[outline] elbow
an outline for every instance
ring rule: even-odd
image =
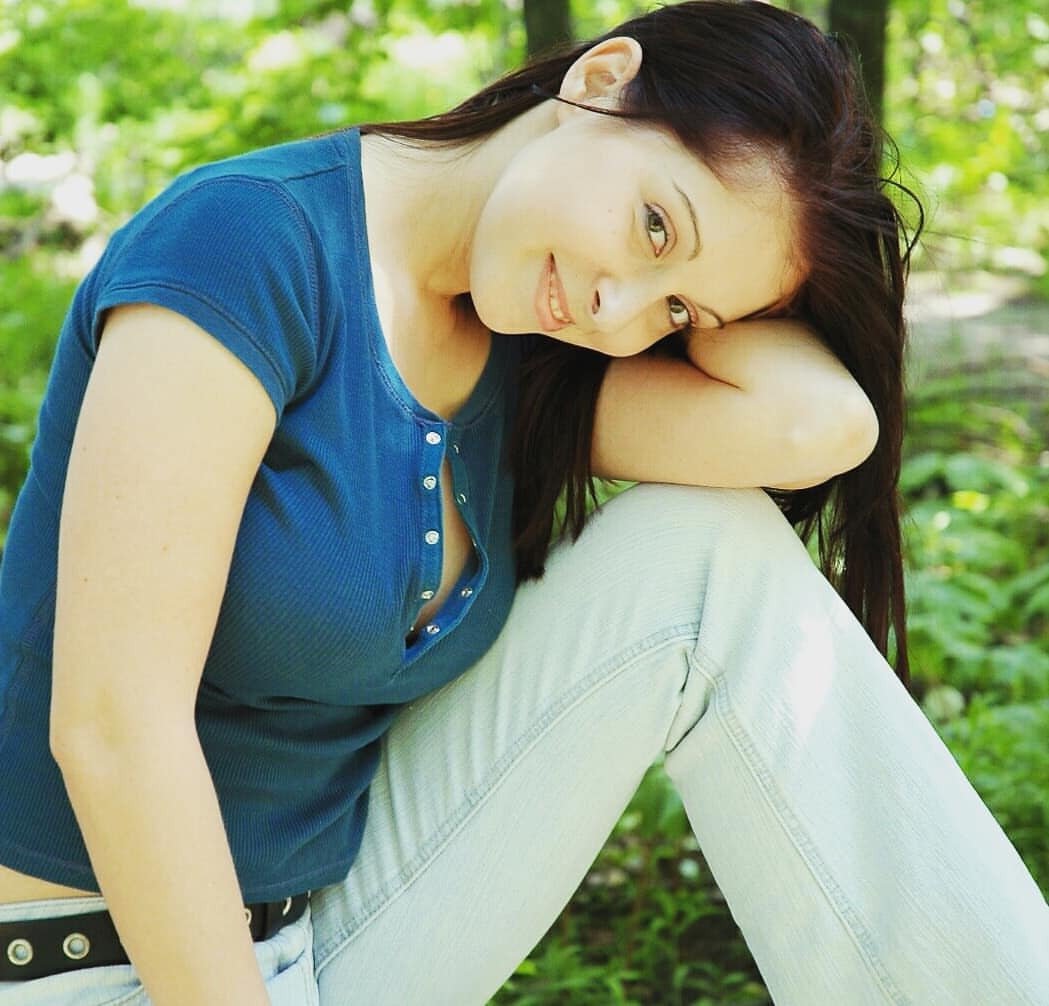
[[[63,683],[63,676],[56,673],[53,681],[49,722],[49,745],[51,754],[64,776],[84,766],[97,763],[94,755],[105,746],[107,735],[113,736],[107,729],[108,718],[101,707],[101,696],[99,690],[90,695],[79,689],[74,695],[68,685]]]
[[[788,442],[783,456],[794,459],[795,471],[805,473],[804,477],[792,479],[776,488],[799,489],[815,486],[858,467],[874,452],[879,438],[879,423],[873,405],[857,387],[853,392],[842,396],[817,415],[809,415],[807,419],[784,425]]]
[[[80,746],[76,739],[84,737],[84,728],[69,721],[67,715],[63,712],[56,686],[53,684],[53,690],[49,721],[49,747],[51,755],[64,775],[67,765],[73,766],[77,760],[73,752],[74,746]]]
[[[99,767],[104,761],[100,757],[107,745],[106,734],[100,724],[78,718],[70,718],[57,713],[53,704],[49,727],[49,744],[51,754],[67,782],[71,776],[75,776],[89,766]]]
[[[49,749],[68,787],[79,788],[97,781],[118,779],[136,766],[153,759],[157,752],[175,751],[183,741],[196,738],[195,722],[192,717],[170,715],[147,703],[139,703],[132,697],[116,702],[92,701],[81,694],[80,701],[61,700],[53,695],[49,724]]]
[[[855,393],[848,396],[841,413],[842,458],[845,463],[842,471],[848,471],[857,467],[869,458],[877,446],[880,433],[879,420],[873,405],[864,393],[856,389]]]
[[[841,474],[860,466],[873,452],[879,439],[879,424],[877,415],[872,404],[863,392],[854,386],[837,401],[824,420],[825,433],[828,443],[827,450],[828,460],[833,462],[834,475]]]

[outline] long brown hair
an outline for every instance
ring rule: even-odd
[[[624,108],[614,113],[669,129],[715,172],[726,171],[741,158],[762,150],[771,156],[799,209],[799,255],[809,274],[784,313],[806,320],[840,359],[872,401],[881,429],[874,453],[856,469],[808,490],[769,492],[805,540],[815,537],[823,570],[884,654],[894,634],[896,674],[909,681],[897,486],[904,421],[903,357],[905,334],[902,305],[909,252],[921,223],[905,249],[906,226],[890,194],[893,190],[908,191],[883,173],[884,137],[868,111],[858,74],[845,47],[799,16],[755,0],[694,0],[657,9],[623,24],[599,38],[541,58],[495,82],[450,111],[418,121],[372,125],[364,130],[421,142],[457,143],[483,137],[557,92],[567,68],[594,43],[623,34],[639,41],[643,54],[640,70],[623,94]],[[524,364],[511,462],[516,479],[514,521],[519,578],[541,576],[554,527],[555,504],[564,492],[565,510],[561,530],[579,536],[594,489],[590,464],[594,411],[608,358],[545,338]]]

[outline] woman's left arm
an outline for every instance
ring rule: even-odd
[[[612,360],[597,402],[592,459],[595,475],[623,480],[731,487],[805,488],[858,466],[873,450],[878,438],[878,422],[871,403],[842,364],[805,325],[790,319],[768,319],[733,323],[719,330],[699,330],[687,338],[688,361],[648,354]]]

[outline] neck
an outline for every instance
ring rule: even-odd
[[[362,138],[362,167],[367,205],[369,238],[380,247],[372,247],[373,256],[395,262],[417,291],[450,302],[468,292],[474,230],[481,212],[506,165],[524,145],[553,128],[556,120],[552,102],[544,102],[515,118],[490,135],[455,146],[435,145],[417,146],[372,133]]]

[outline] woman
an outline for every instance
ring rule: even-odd
[[[879,148],[841,51],[800,18],[764,5],[706,1],[663,9],[497,83],[443,118],[345,133],[248,155],[188,174],[120,231],[77,295],[60,339],[30,473],[13,518],[3,572],[2,756],[10,777],[0,797],[0,938],[6,948],[0,1003],[481,1003],[497,989],[567,901],[648,766],[662,751],[702,846],[777,1003],[1037,1003],[1049,998],[1049,910],[1022,863],[881,657],[893,623],[899,670],[906,671],[894,489],[901,436],[902,271],[898,219],[878,180]],[[820,531],[829,567],[869,636],[815,568],[760,485],[772,489],[790,520]],[[589,473],[658,484],[628,490],[582,528]],[[555,496],[566,485],[570,538],[546,557]]]

